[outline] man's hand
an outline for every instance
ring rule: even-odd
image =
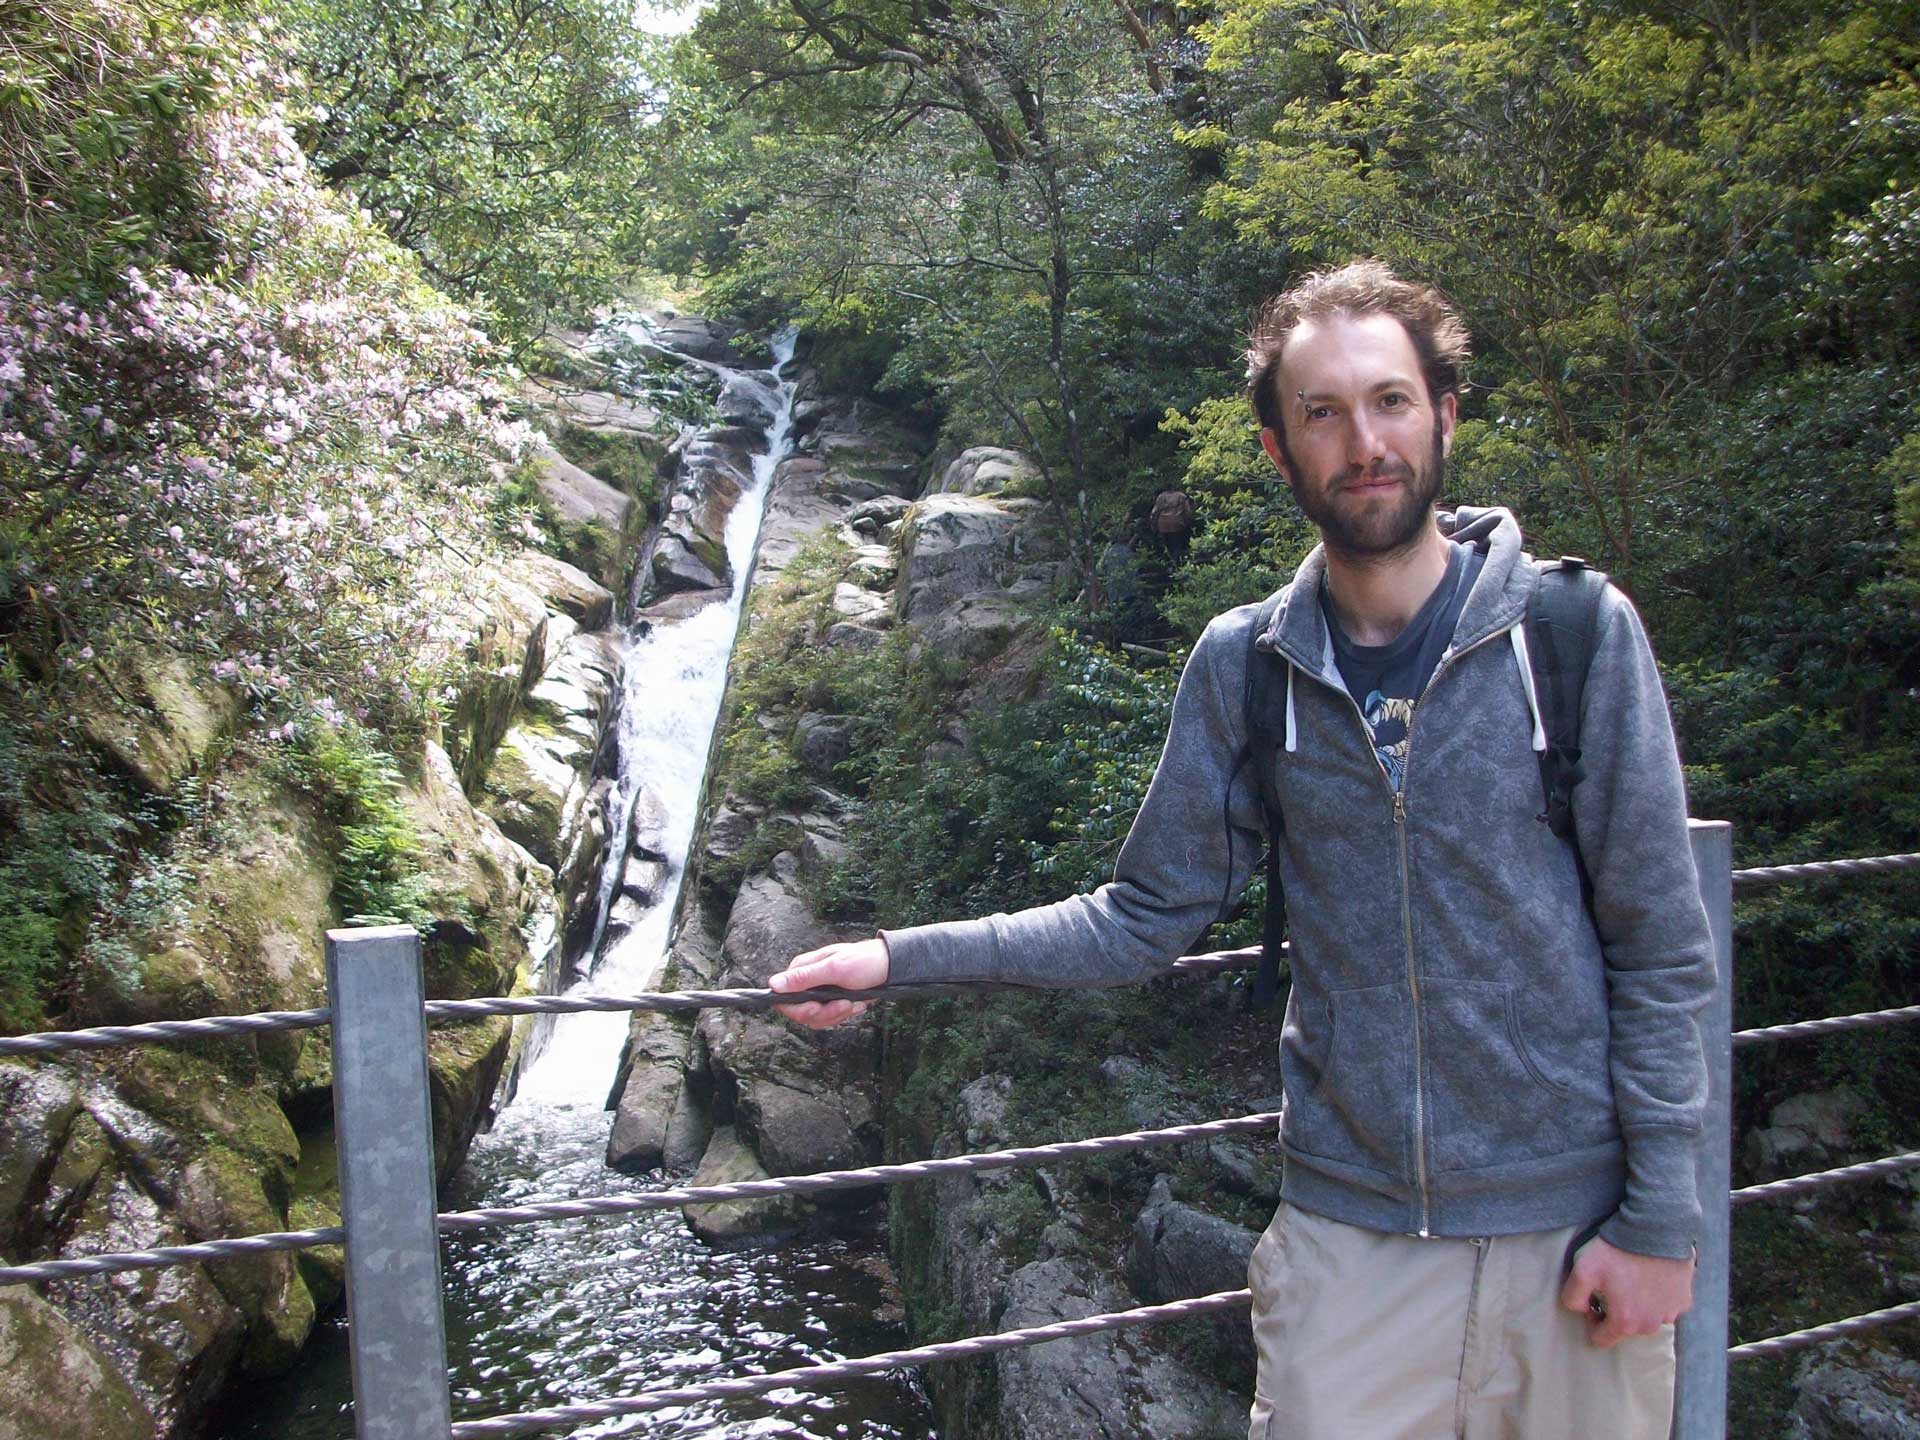
[[[866,989],[886,984],[891,964],[884,940],[876,937],[862,941],[831,944],[795,957],[784,970],[771,976],[768,987],[779,992],[793,992],[828,986],[852,989]],[[810,1028],[827,1028],[864,1014],[870,1002],[843,1000],[775,1006],[779,1012],[794,1022]]]
[[[1597,1237],[1580,1247],[1559,1298],[1564,1309],[1590,1316],[1589,1343],[1606,1349],[1623,1339],[1655,1333],[1664,1324],[1672,1323],[1691,1306],[1694,1262],[1645,1256],[1620,1249]]]

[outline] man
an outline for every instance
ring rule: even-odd
[[[1250,1266],[1259,1370],[1249,1438],[1666,1437],[1671,1419],[1674,1321],[1690,1302],[1704,1063],[1694,1017],[1712,985],[1711,948],[1685,828],[1685,795],[1663,694],[1638,618],[1616,590],[1603,598],[1582,710],[1583,777],[1572,792],[1578,852],[1544,825],[1538,750],[1546,744],[1522,624],[1537,577],[1507,511],[1463,512],[1449,535],[1435,516],[1468,350],[1465,328],[1445,297],[1368,261],[1311,276],[1263,309],[1248,358],[1263,447],[1323,539],[1284,592],[1257,649],[1286,669],[1273,774],[1294,963],[1282,1043],[1284,1199]],[[976,977],[1068,986],[1145,979],[1193,941],[1245,884],[1262,820],[1247,731],[1247,670],[1258,606],[1216,618],[1187,663],[1162,761],[1109,884],[1093,894],[1010,916],[906,930],[798,957],[774,989]],[[837,1024],[864,1002],[786,1006],[801,1024]]]

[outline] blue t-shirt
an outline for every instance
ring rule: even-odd
[[[1361,645],[1349,640],[1336,616],[1323,578],[1320,599],[1341,676],[1371,731],[1377,755],[1396,792],[1401,788],[1413,709],[1453,635],[1464,603],[1484,562],[1484,553],[1471,544],[1454,544],[1445,575],[1418,612],[1394,640],[1379,646]]]

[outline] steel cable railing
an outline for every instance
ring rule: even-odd
[[[453,1424],[451,1440],[495,1440],[710,1400],[748,1397],[798,1385],[822,1385],[945,1360],[966,1359],[1058,1340],[1243,1310],[1251,1304],[1251,1291],[1243,1289],[1162,1304],[1071,1319],[1051,1324],[760,1375],[702,1383],[601,1402],[576,1404]]]
[[[1270,1128],[1278,1115],[1255,1116],[928,1161],[755,1181],[444,1214],[431,1218],[440,1235],[498,1226],[888,1184],[961,1171],[992,1171],[1036,1166],[1076,1157]],[[506,1436],[710,1399],[761,1393],[799,1383],[826,1383],[884,1370],[1244,1307],[1249,1297],[1239,1291],[820,1366],[655,1392],[596,1405],[569,1406],[453,1426],[454,1437]],[[1006,983],[899,985],[864,991],[826,989],[790,994],[747,988],[605,996],[498,997],[422,1003],[416,988],[409,1003],[423,1020],[613,1011],[761,1010],[776,1004],[839,998],[926,999],[1025,989]],[[0,1057],[236,1036],[326,1026],[336,1018],[331,1007],[0,1037]],[[34,1283],[343,1243],[345,1227],[326,1227],[0,1268],[0,1285]],[[1733,887],[1741,889],[1920,868],[1920,853],[1732,871]],[[1730,1192],[1729,1205],[1774,1201],[1841,1184],[1920,1167],[1920,1151]],[[1731,1361],[1779,1354],[1920,1315],[1920,1301],[1730,1348]],[[1737,1047],[1920,1020],[1920,1005],[1737,1032],[1731,1038]],[[1257,949],[1182,958],[1172,973],[1216,974],[1251,966]]]
[[[749,1011],[770,1009],[773,1005],[848,998],[902,1000],[956,998],[991,992],[1036,992],[1036,987],[1005,982],[971,981],[902,984],[855,991],[831,986],[786,994],[763,988],[642,992],[624,996],[578,995],[503,997],[427,1001],[423,1008],[428,1021],[453,1021],[487,1017],[634,1011],[689,1012],[712,1008]],[[320,1028],[331,1023],[332,1010],[325,1008],[210,1017],[0,1037],[0,1055],[38,1055],[156,1043],[227,1038],[273,1031]],[[1176,975],[1213,975],[1250,967],[1259,960],[1257,948],[1181,957],[1167,971]]]
[[[747,1199],[863,1188],[961,1173],[979,1173],[1044,1166],[1055,1162],[1197,1140],[1272,1130],[1278,1124],[1278,1113],[1262,1113],[1196,1124],[921,1161],[731,1183],[438,1214],[436,1227],[443,1236],[540,1221],[585,1219]],[[119,1273],[342,1243],[347,1237],[343,1228],[329,1227],[175,1246],[153,1250],[102,1254],[0,1268],[0,1286]]]

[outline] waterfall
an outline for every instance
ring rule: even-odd
[[[622,672],[623,697],[618,709],[618,784],[609,811],[619,822],[611,836],[592,948],[576,968],[586,972],[569,993],[624,994],[653,988],[664,965],[704,781],[704,769],[725,690],[726,676],[772,474],[790,450],[793,381],[779,378],[791,362],[797,337],[788,329],[774,339],[773,385],[763,387],[771,419],[766,450],[752,459],[752,481],[726,520],[725,548],[733,582],[728,596],[675,623],[658,623],[635,635]],[[559,1016],[513,1095],[513,1105],[603,1104],[628,1030],[626,1012]],[[644,823],[655,834],[664,878],[630,928],[610,945],[602,943],[627,870],[636,813],[642,804],[652,805]],[[737,382],[751,374],[706,362],[694,362]]]

